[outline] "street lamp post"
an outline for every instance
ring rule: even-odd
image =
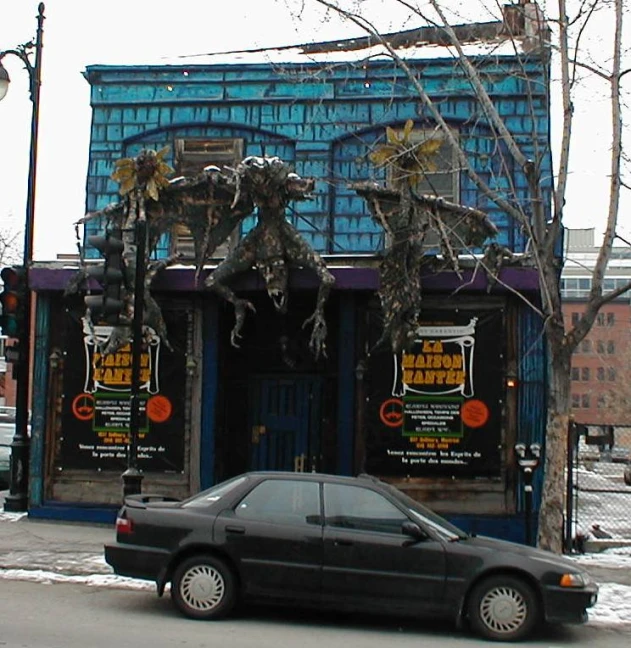
[[[10,489],[5,501],[4,510],[12,512],[24,511],[28,508],[29,438],[28,430],[29,404],[31,330],[31,298],[29,273],[33,257],[33,234],[36,180],[38,127],[39,121],[39,103],[41,79],[41,63],[44,15],[44,3],[40,3],[38,7],[36,39],[10,50],[0,51],[0,101],[6,94],[10,80],[7,70],[2,65],[2,59],[9,54],[17,56],[24,64],[29,75],[32,109],[30,150],[24,240],[23,264],[26,275],[26,294],[22,334],[19,342],[20,346],[16,367],[16,424],[15,433],[11,446]],[[34,50],[34,62],[30,60],[31,50]]]

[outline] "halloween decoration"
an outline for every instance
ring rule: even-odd
[[[389,126],[386,130],[386,143],[376,148],[370,157],[374,163],[387,166],[391,188],[383,188],[374,183],[357,183],[352,186],[358,194],[364,198],[373,217],[383,227],[386,237],[386,248],[382,259],[379,295],[383,317],[383,333],[378,345],[388,340],[394,354],[410,348],[419,322],[421,307],[421,269],[430,263],[435,265],[437,270],[450,269],[460,273],[458,256],[464,250],[479,247],[489,238],[497,235],[497,229],[483,212],[449,202],[439,197],[418,194],[414,188],[424,174],[436,169],[433,158],[442,144],[441,140],[430,138],[417,142],[412,142],[413,122],[409,119],[400,135]]]
[[[118,161],[112,178],[119,182],[123,200],[87,215],[77,223],[77,227],[93,219],[104,219],[107,228],[122,229],[124,245],[124,317],[113,329],[106,348],[110,352],[129,342],[134,299],[134,279],[136,268],[136,244],[133,226],[136,218],[146,218],[148,237],[144,291],[145,322],[168,344],[165,327],[159,307],[151,295],[151,283],[156,273],[177,259],[173,257],[156,262],[150,260],[159,238],[179,224],[187,225],[195,245],[196,280],[200,275],[203,265],[246,216],[257,210],[257,224],[204,281],[203,288],[216,292],[234,305],[236,321],[231,335],[231,343],[237,347],[247,310],[254,311],[252,303],[237,296],[225,283],[232,275],[253,268],[257,269],[265,281],[268,293],[278,311],[285,312],[287,308],[288,273],[290,265],[311,268],[320,279],[316,308],[303,326],[312,325],[310,346],[316,358],[325,354],[327,329],[324,317],[324,308],[334,279],[319,254],[312,250],[296,229],[285,218],[285,209],[291,200],[307,200],[314,185],[314,179],[304,179],[289,170],[289,166],[278,158],[247,157],[233,169],[222,170],[211,165],[195,176],[167,180],[166,176],[171,170],[163,160],[166,149],[159,151],[142,151],[138,157]],[[85,289],[88,275],[84,267],[68,285],[66,294]]]
[[[314,187],[314,179],[303,179],[290,171],[287,165],[278,158],[248,157],[239,164],[235,172],[236,188],[235,203],[243,193],[250,196],[258,211],[258,223],[239,243],[235,249],[206,279],[204,284],[207,289],[212,289],[234,305],[236,322],[231,334],[231,343],[238,347],[238,340],[247,310],[255,311],[251,302],[239,298],[225,284],[227,277],[253,267],[257,269],[264,280],[270,297],[277,311],[283,313],[287,311],[288,265],[310,268],[318,275],[320,282],[315,312],[305,321],[303,327],[313,323],[310,346],[316,359],[322,354],[326,355],[326,323],[324,317],[324,307],[334,279],[319,254],[312,250],[296,229],[285,218],[285,210],[289,200],[304,200]]]

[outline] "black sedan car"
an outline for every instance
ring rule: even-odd
[[[116,522],[116,542],[105,545],[105,558],[117,574],[156,582],[159,596],[171,582],[171,597],[177,609],[189,618],[218,619],[228,614],[240,600],[312,605],[374,613],[451,618],[457,623],[466,622],[480,635],[491,640],[518,640],[527,636],[539,622],[581,623],[587,619],[586,609],[596,603],[597,587],[573,562],[548,552],[491,538],[470,536],[387,483],[366,475],[354,478],[311,473],[258,472],[240,475],[181,502],[147,494],[127,497]]]

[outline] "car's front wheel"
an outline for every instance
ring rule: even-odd
[[[183,614],[191,618],[203,620],[218,619],[227,615],[233,608],[236,602],[237,592],[236,580],[232,571],[223,560],[209,555],[198,555],[187,558],[176,569],[172,577],[171,595],[176,608]]]
[[[537,597],[531,586],[521,579],[511,576],[504,576],[498,575],[486,579],[480,582],[471,593],[467,610],[470,623],[474,631],[487,639],[502,641],[516,641],[524,638],[531,633],[538,620],[540,612]]]

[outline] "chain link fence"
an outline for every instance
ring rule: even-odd
[[[589,439],[579,434],[578,426],[573,426],[570,435],[570,443],[568,447],[568,492],[566,514],[570,523],[566,525],[566,549],[583,551],[587,540],[631,541],[631,452],[623,445],[617,447],[604,444],[588,443]]]

